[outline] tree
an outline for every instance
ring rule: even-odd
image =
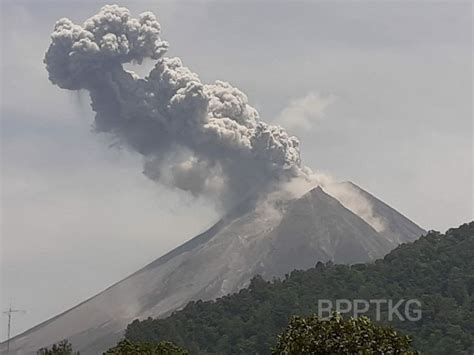
[[[156,344],[151,343],[139,342],[133,342],[126,339],[119,342],[115,347],[108,350],[104,355],[189,355],[189,352],[179,347],[171,342],[166,341],[162,341]]]
[[[77,355],[81,354],[78,352],[74,352],[71,344],[70,344],[68,340],[63,340],[57,344],[53,344],[51,348],[47,348],[47,347],[39,349],[37,352],[38,355]]]
[[[410,350],[411,341],[409,337],[398,334],[393,328],[374,325],[369,318],[365,317],[343,319],[340,314],[334,313],[329,319],[325,320],[314,315],[306,318],[298,316],[293,317],[285,331],[278,338],[278,343],[272,350],[273,354],[284,355],[315,354],[382,354],[386,353],[395,354],[418,354],[417,352]]]

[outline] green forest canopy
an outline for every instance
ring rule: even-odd
[[[306,317],[294,316],[284,331],[277,337],[277,345],[271,349],[273,355],[332,354],[350,355],[355,354],[394,354],[415,355],[419,353],[411,349],[411,338],[399,333],[391,327],[376,325],[368,318],[364,316],[344,319],[340,314],[334,312],[327,318],[321,318],[315,315]],[[189,352],[170,342],[163,341],[156,343],[133,342],[125,338],[113,348],[107,351],[104,355],[189,355]],[[70,355],[68,354],[58,353],[58,355]]]
[[[370,264],[358,264],[350,266],[318,263],[314,268],[304,271],[294,271],[282,280],[265,281],[260,277],[255,277],[247,288],[235,294],[223,297],[214,301],[204,301],[191,302],[183,309],[164,319],[136,320],[127,327],[126,338],[133,341],[158,342],[164,340],[171,341],[195,354],[271,354],[270,349],[276,345],[277,335],[283,331],[294,314],[304,316],[317,313],[318,299],[391,299],[396,300],[418,299],[422,305],[422,319],[415,322],[401,321],[397,319],[389,323],[387,319],[387,309],[383,309],[380,323],[389,325],[412,337],[414,349],[435,354],[472,354],[474,350],[474,221],[442,234],[433,231],[411,244],[401,245],[382,259]],[[375,320],[372,309],[367,315]]]
[[[414,355],[419,354],[411,349],[411,338],[400,334],[391,327],[375,325],[369,318],[363,316],[345,319],[339,313],[334,313],[328,318],[323,319],[315,315],[306,317],[294,316],[282,334],[278,336],[277,344],[272,350],[273,355],[330,354],[339,354],[343,355],[362,354],[368,355],[377,354],[395,354]]]

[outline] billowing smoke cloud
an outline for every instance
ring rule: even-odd
[[[227,208],[253,195],[256,199],[278,185],[279,191],[272,193],[279,198],[291,198],[303,194],[313,187],[320,185],[347,207],[360,216],[379,231],[383,228],[380,221],[373,217],[371,206],[364,198],[350,187],[337,184],[329,176],[315,173],[301,164],[298,138],[289,135],[282,127],[261,122],[257,111],[249,105],[246,95],[222,80],[209,85],[201,82],[198,75],[183,65],[180,59],[164,57],[169,44],[160,37],[160,26],[153,13],[147,12],[134,19],[127,9],[116,5],[107,5],[80,26],[66,18],[60,19],[55,26],[51,44],[45,56],[45,62],[51,82],[64,89],[73,90],[86,90],[90,93],[97,131],[110,134],[121,144],[145,156],[144,173],[152,180],[187,191],[196,196],[207,195]],[[295,101],[279,116],[286,122],[300,115],[305,122],[316,114],[320,116],[334,98],[309,93],[305,98]],[[157,61],[147,77],[141,78],[123,68],[124,63],[141,63],[146,57]]]
[[[143,13],[137,18],[132,18],[128,9],[114,5],[107,5],[80,26],[66,18],[60,19],[56,24],[51,37],[52,42],[45,56],[45,62],[51,82],[64,89],[89,91],[93,109],[96,113],[95,126],[96,131],[112,134],[122,144],[145,156],[144,172],[149,178],[190,192],[195,195],[207,194],[219,198],[220,202],[238,201],[247,196],[266,189],[275,183],[287,181],[294,177],[305,176],[309,170],[301,165],[299,141],[279,126],[270,125],[260,120],[258,113],[249,103],[244,93],[225,82],[217,81],[212,84],[202,83],[197,74],[184,66],[179,58],[164,57],[169,44],[160,38],[160,26],[153,14],[149,12]],[[140,63],[147,58],[156,60],[155,66],[144,79],[122,68],[124,63],[135,62]]]
[[[311,92],[303,97],[292,100],[288,106],[280,113],[275,121],[290,130],[306,129],[305,130],[310,129],[321,120],[325,118],[327,108],[336,101],[336,97],[333,95],[323,95],[313,92]]]

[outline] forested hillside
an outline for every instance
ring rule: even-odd
[[[381,323],[386,323],[413,337],[414,349],[435,354],[472,354],[474,350],[474,221],[443,233],[431,232],[413,243],[402,245],[382,259],[370,264],[359,264],[351,266],[318,263],[315,267],[305,271],[294,271],[283,280],[264,281],[260,276],[253,279],[249,288],[211,302],[191,302],[182,310],[165,319],[135,321],[127,327],[126,338],[135,341],[152,341],[169,340],[190,350],[192,354],[268,354],[271,347],[275,345],[276,337],[285,327],[292,315],[305,315],[317,313],[318,299],[394,299],[418,299],[422,305],[422,319],[415,322],[394,320],[388,324],[386,308]],[[375,314],[368,312],[369,317]]]

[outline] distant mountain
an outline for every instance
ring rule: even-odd
[[[306,269],[314,266],[317,261],[329,261],[348,264],[371,261],[384,255],[403,241],[411,240],[423,234],[423,230],[374,197],[365,192],[373,201],[375,214],[388,222],[389,234],[378,232],[367,222],[318,187],[312,190],[300,198],[276,203],[259,205],[252,209],[238,208],[208,230],[92,298],[12,339],[10,343],[11,354],[34,354],[37,349],[67,338],[81,354],[98,354],[117,342],[129,322],[135,318],[163,317],[184,306],[191,300],[211,300],[237,291],[248,285],[252,277],[259,274],[268,279],[283,276],[295,269]]]
[[[474,355],[474,222],[447,231],[444,235],[437,232],[431,232],[413,243],[401,245],[376,263],[351,265],[321,264],[304,271],[295,271],[282,281],[266,282],[257,276],[252,280],[249,288],[242,290],[238,293],[209,302],[191,302],[182,310],[165,319],[135,321],[127,327],[126,336],[129,340],[155,342],[165,339],[186,348],[193,354],[270,354],[270,348],[276,344],[277,336],[287,325],[289,318],[293,315],[317,314],[318,300],[346,299],[351,300],[392,300],[394,304],[402,300],[416,300],[421,303],[412,309],[409,315],[414,316],[414,310],[421,311],[421,317],[408,320],[405,306],[399,308],[402,320],[396,316],[391,321],[387,307],[382,307],[380,321],[412,337],[414,348],[424,354],[444,355],[449,354]],[[373,306],[366,315],[376,320],[376,313]]]

